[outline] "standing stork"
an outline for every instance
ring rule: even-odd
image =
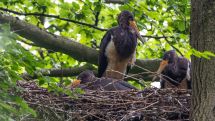
[[[173,50],[171,50],[164,53],[163,59],[160,64],[159,68],[157,71],[158,74],[162,74],[160,84],[161,84],[161,88],[172,88],[187,89],[191,89],[191,85],[190,68],[190,64],[191,64],[189,60],[183,57],[178,57],[175,51]],[[154,77],[153,81],[155,79]]]
[[[139,38],[144,44],[144,40],[142,39],[138,29],[134,20],[134,16],[128,11],[122,11],[118,16],[118,26],[112,28],[107,31],[102,40],[100,46],[99,58],[98,71],[98,77],[102,77],[103,76],[111,78],[119,79],[123,79],[126,71],[127,66],[130,64],[130,65],[134,64],[135,60],[136,60],[135,56],[136,52],[135,52],[137,44],[137,38]]]

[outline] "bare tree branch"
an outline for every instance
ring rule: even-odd
[[[30,16],[42,16],[51,18],[55,18],[61,20],[62,20],[74,23],[81,25],[87,26],[101,31],[107,31],[107,29],[100,28],[94,25],[78,21],[66,18],[62,18],[58,15],[52,15],[41,13],[23,13],[19,12],[4,8],[0,7],[0,10],[7,12],[8,12],[19,15]]]
[[[123,4],[128,0],[105,0],[105,3],[109,3],[118,4]]]
[[[173,48],[182,56],[183,56],[183,55],[178,48],[177,48],[173,45],[171,43],[168,39],[169,38],[164,38],[167,43]],[[164,37],[164,32],[163,35]]]
[[[95,24],[93,25],[97,26],[99,21],[99,18],[100,12],[101,11],[97,12],[93,15],[95,15]]]
[[[168,38],[175,38],[172,36],[152,36],[142,35],[142,37],[149,38],[159,39]]]
[[[97,27],[99,21],[98,17],[100,13],[101,12],[96,12],[95,15],[95,21],[94,25],[86,23],[81,22],[74,20],[73,20],[66,18],[61,18],[60,16],[56,15],[52,15],[41,13],[23,13],[15,11],[5,8],[0,7],[0,10],[3,11],[19,15],[30,16],[42,16],[51,18],[55,18],[57,19],[66,21],[74,23],[81,25],[87,26],[101,31],[105,31],[109,30],[105,28],[101,28]],[[154,36],[142,35],[142,37],[151,38],[157,39],[168,38],[175,38],[172,36]]]

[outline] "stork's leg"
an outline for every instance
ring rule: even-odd
[[[160,85],[161,87],[159,88],[164,89],[165,87],[165,81],[164,80],[160,80]]]
[[[105,73],[105,77],[112,78],[114,78],[114,73],[116,72],[113,72],[114,68],[117,64],[116,65],[116,60],[115,59],[111,59],[108,61],[108,65]]]
[[[192,84],[191,79],[189,80],[187,80],[187,87],[188,89],[192,89]]]
[[[116,66],[115,70],[117,70],[122,73],[121,75],[123,80],[124,78],[125,73],[126,75],[127,66],[129,61],[129,57],[128,59],[124,59],[117,62],[117,66]]]
[[[108,64],[108,66],[106,72],[106,77],[118,79],[123,79],[124,77],[124,75],[126,71],[126,69],[129,59],[120,60],[114,59],[115,60],[110,60]]]

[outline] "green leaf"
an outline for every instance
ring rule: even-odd
[[[76,11],[80,9],[79,3],[78,5],[76,2],[72,2],[72,8],[76,10]]]
[[[204,55],[205,54],[209,56],[215,57],[215,53],[213,53],[209,51],[204,51]]]
[[[4,109],[5,110],[10,111],[12,113],[17,113],[16,109],[9,105],[1,101],[0,102],[0,107]]]
[[[182,32],[183,31],[185,30],[185,25],[183,21],[179,21],[177,24],[178,29]]]

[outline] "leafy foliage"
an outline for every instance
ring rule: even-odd
[[[192,55],[199,57],[209,58],[215,55],[215,54],[207,51],[203,52],[199,52],[197,51],[189,45],[190,11],[190,0],[130,0],[123,4],[106,4],[101,0],[29,0],[0,0],[0,8],[6,8],[21,13],[26,13],[54,15],[56,18],[40,16],[28,15],[23,16],[14,14],[12,15],[19,17],[19,18],[46,30],[51,33],[67,37],[93,48],[98,49],[100,41],[105,32],[96,28],[107,29],[117,25],[116,18],[120,11],[125,10],[131,11],[134,15],[141,33],[148,40],[143,46],[140,42],[137,51],[137,58],[144,59],[161,58],[164,52],[168,50],[177,48],[184,56],[188,58]],[[31,74],[36,73],[40,75],[36,70],[43,68],[55,68],[78,67],[84,64],[75,60],[67,55],[49,50],[36,46],[28,40],[26,40],[12,33],[8,25],[1,25],[0,30],[0,79],[1,83],[0,87],[2,94],[0,97],[0,120],[2,119],[6,120],[30,111],[33,115],[35,113],[29,108],[26,105],[20,98],[7,92],[12,89],[17,90],[16,81],[20,79],[20,73],[27,72]],[[39,79],[39,84],[47,88],[51,91],[64,92],[68,94],[70,93],[59,86],[60,83],[66,84],[70,82],[70,78],[57,78],[45,77],[41,75]],[[18,109],[11,104],[18,104]],[[69,19],[67,20],[61,20],[60,18]],[[138,84],[131,82],[134,85],[138,86]],[[77,92],[81,92],[79,89]]]
[[[0,25],[0,31],[1,29],[0,36],[0,46],[1,44],[0,51],[0,84],[0,94],[1,92],[0,99],[0,120],[7,120],[18,119],[20,116],[32,114],[35,116],[36,115],[34,111],[30,108],[28,106],[17,94],[21,93],[21,91],[16,85],[16,81],[20,79],[20,78],[19,74],[26,70],[29,72],[33,72],[35,69],[34,64],[38,66],[34,60],[35,59],[32,55],[32,54],[25,50],[18,44],[17,44],[15,39],[16,35],[12,34],[8,25]]]
[[[164,51],[176,48],[186,57],[190,59],[190,55],[193,54],[193,49],[189,45],[190,9],[190,0],[143,0],[145,1],[137,0],[128,0],[125,4],[121,5],[116,4],[106,4],[99,0],[90,1],[90,0],[75,1],[63,0],[56,0],[58,1],[48,0],[44,1],[38,0],[29,1],[25,0],[9,0],[1,3],[0,6],[6,6],[10,9],[23,13],[37,13],[53,15],[59,15],[59,17],[77,21],[97,26],[101,28],[110,28],[118,24],[117,23],[116,19],[119,12],[123,10],[129,10],[133,12],[135,16],[137,22],[142,34],[150,37],[145,38],[149,41],[144,45],[139,44],[138,51],[138,58],[159,58],[163,55]],[[81,43],[89,46],[97,49],[101,39],[105,32],[96,29],[91,27],[75,23],[57,19],[34,16],[26,16],[22,18],[42,28],[46,29],[50,32],[71,38]],[[76,65],[77,63],[76,61],[70,58],[67,62],[64,62],[63,66]],[[52,63],[48,66],[50,67],[60,62],[57,60],[58,62]],[[153,36],[158,36],[162,38],[158,39]],[[161,36],[166,36],[167,40],[164,38]],[[63,55],[65,59],[68,56]],[[53,56],[53,60],[57,59]],[[197,55],[202,57],[201,54]],[[70,62],[70,64],[65,64]]]

